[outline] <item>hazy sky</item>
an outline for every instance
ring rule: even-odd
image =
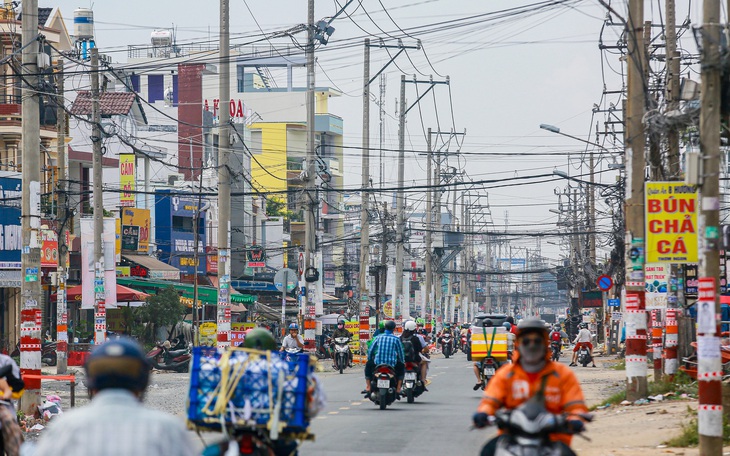
[[[528,13],[508,14],[523,5],[543,3],[538,0],[355,0],[346,10],[351,16],[341,15],[333,24],[336,30],[328,45],[318,49],[317,86],[328,85],[343,90],[343,97],[330,100],[330,112],[344,117],[346,146],[361,145],[362,77],[362,38],[367,34],[388,39],[388,34],[403,36],[398,27],[421,40],[433,69],[421,51],[410,51],[387,70],[385,149],[397,149],[398,123],[395,116],[401,70],[420,79],[450,77],[453,106],[453,118],[447,86],[439,86],[408,114],[406,149],[425,150],[425,128],[467,131],[461,150],[466,154],[449,162],[474,180],[497,179],[552,173],[553,169],[569,170],[567,154],[572,153],[576,159],[569,173],[577,175],[588,172],[587,168],[580,169],[580,154],[585,152],[585,144],[541,130],[539,123],[557,125],[563,132],[594,141],[596,121],[602,125],[606,115],[591,112],[595,103],[604,109],[621,99],[616,93],[602,97],[602,90],[620,90],[622,65],[616,50],[601,52],[598,45],[601,36],[605,45],[615,45],[622,30],[618,25],[603,27],[607,11],[597,0],[567,1],[564,5]],[[182,0],[124,1],[40,0],[40,6],[60,6],[71,33],[74,8],[94,6],[97,46],[120,62],[126,61],[126,44],[148,44],[151,30],[175,26],[178,42],[217,40],[219,2]],[[548,211],[558,206],[554,190],[564,188],[567,182],[558,180],[539,184],[477,190],[489,194],[493,222],[503,230],[505,211],[509,211],[509,230],[555,231],[558,216]],[[263,31],[283,30],[306,21],[306,0],[230,0],[232,45],[251,41]],[[425,158],[412,152],[406,156],[407,183],[425,184]],[[345,149],[347,186],[359,187],[360,151]],[[396,178],[396,153],[385,151],[385,186],[393,185]],[[316,1],[316,20],[333,15],[339,9],[336,1]],[[371,49],[371,74],[390,58],[385,50]],[[377,104],[371,104],[371,145],[379,144]],[[665,16],[656,9],[662,2],[646,2],[646,19],[659,23]],[[678,23],[686,18],[688,1],[678,1]],[[542,242],[543,253],[557,258],[558,247]],[[692,20],[699,23],[700,2],[691,2]],[[489,155],[496,153],[554,153],[549,156]],[[618,13],[625,14],[626,1],[609,1]],[[409,105],[417,98],[413,83],[406,86]],[[610,184],[616,175],[604,172],[596,179]],[[515,246],[536,247],[534,238],[515,242]],[[605,157],[598,162],[597,171],[605,170],[612,160]],[[450,21],[481,14],[466,25]],[[684,47],[694,48],[689,31],[683,38]],[[372,170],[375,183],[380,178],[376,159]],[[378,85],[374,83],[370,90],[378,97]],[[303,43],[305,34],[295,36]],[[383,4],[397,25],[387,16]],[[405,44],[415,42],[406,36]],[[303,83],[304,71],[297,78]]]

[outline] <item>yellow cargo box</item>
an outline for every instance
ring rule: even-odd
[[[508,335],[504,328],[484,328],[472,327],[473,332],[471,336],[471,355],[473,360],[477,361],[483,359],[490,353],[491,356],[499,360],[506,360],[508,356]]]

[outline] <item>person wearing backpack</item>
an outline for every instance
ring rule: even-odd
[[[405,361],[415,363],[419,365],[421,377],[424,384],[430,383],[427,379],[427,367],[428,363],[422,359],[420,355],[423,351],[425,347],[422,344],[420,339],[416,333],[416,323],[411,320],[404,322],[404,330],[401,336],[401,341],[404,347]],[[428,391],[425,387],[424,385],[424,390]]]

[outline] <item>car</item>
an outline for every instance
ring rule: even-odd
[[[469,327],[466,344],[464,350],[467,356],[467,360],[471,362],[471,335],[475,328],[479,330],[484,327],[487,320],[491,321],[493,327],[501,327],[505,321],[507,321],[508,316],[503,314],[477,314]]]

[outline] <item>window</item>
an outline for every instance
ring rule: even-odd
[[[148,75],[148,102],[153,103],[158,100],[164,100],[164,75]]]
[[[173,216],[172,219],[172,225],[173,231],[182,232],[188,232],[193,233],[193,217]]]

